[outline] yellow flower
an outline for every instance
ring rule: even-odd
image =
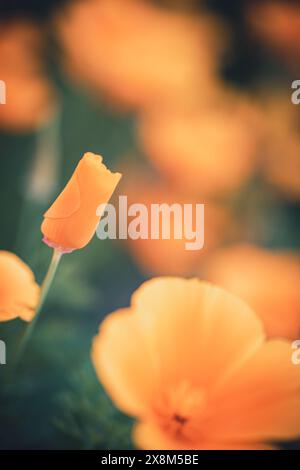
[[[92,358],[98,377],[117,406],[124,412],[136,418],[138,422],[134,430],[134,439],[137,446],[146,449],[257,449],[268,448],[269,441],[282,441],[300,436],[300,371],[292,365],[290,344],[282,340],[266,341],[261,321],[249,307],[237,298],[217,287],[194,279],[186,280],[179,278],[157,278],[145,283],[134,295],[130,307],[111,314],[104,321],[93,343]]]

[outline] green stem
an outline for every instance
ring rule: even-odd
[[[47,272],[41,287],[39,302],[33,320],[28,324],[20,341],[16,356],[14,363],[14,368],[17,366],[26,349],[26,348],[31,337],[36,324],[39,318],[47,296],[55,276],[60,260],[62,256],[62,253],[54,249],[52,258]]]

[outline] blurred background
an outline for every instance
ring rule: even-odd
[[[291,308],[300,319],[300,239],[300,107],[291,103],[292,81],[300,78],[300,5],[297,1],[245,0],[69,0],[0,0],[0,77],[7,85],[7,105],[0,105],[0,249],[13,251],[29,264],[41,283],[52,252],[41,241],[40,226],[43,214],[67,181],[83,153],[89,151],[101,154],[109,168],[124,174],[115,196],[126,194],[131,202],[205,202],[205,248],[201,251],[185,251],[185,241],[173,240],[100,241],[96,238],[84,249],[64,257],[36,332],[9,393],[0,390],[0,449],[130,449],[131,421],[116,410],[101,388],[90,363],[90,345],[102,318],[115,309],[129,304],[131,294],[144,280],[156,275],[197,276],[231,288],[259,310]],[[8,363],[13,346],[23,328],[21,320],[0,324],[0,338],[7,342]]]

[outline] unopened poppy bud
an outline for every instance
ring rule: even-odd
[[[43,241],[50,246],[63,252],[70,252],[74,250],[82,248],[89,243],[94,234],[101,215],[97,210],[99,204],[106,204],[109,200],[115,189],[121,177],[120,173],[111,173],[102,162],[102,157],[98,155],[88,152],[83,157],[78,164],[71,178],[63,190],[45,214],[41,229],[44,236]]]

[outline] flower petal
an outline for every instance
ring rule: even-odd
[[[250,309],[243,302],[221,289],[195,279],[188,280],[177,278],[157,278],[147,282],[134,294],[132,303],[138,314],[142,319],[144,326],[144,334],[159,368],[161,384],[173,384],[181,380],[186,380],[207,390],[225,375],[235,368],[244,358],[249,356],[262,344],[264,337],[262,323]]]
[[[45,213],[44,216],[45,218],[56,219],[61,219],[69,217],[77,211],[80,207],[80,193],[77,175],[75,172],[64,189],[60,194],[55,201]]]
[[[0,251],[0,321],[7,321],[19,317],[26,321],[30,321],[34,315],[34,311],[38,302],[40,290],[39,286],[36,284],[33,273],[29,267],[17,256],[10,252],[4,251]]]
[[[206,431],[212,439],[227,439],[259,440],[264,441],[289,439],[300,437],[300,370],[291,361],[291,347],[289,343],[282,340],[272,340],[267,343],[251,358],[245,361],[243,365],[214,396],[211,405],[213,415],[206,425]]]
[[[136,315],[129,309],[124,309],[116,312],[105,319],[100,328],[98,336],[94,338],[92,350],[92,360],[97,374],[100,380],[103,384],[117,406],[129,415],[142,416],[146,414],[154,392],[156,380],[156,373],[148,350],[145,342],[141,323],[137,321]]]

